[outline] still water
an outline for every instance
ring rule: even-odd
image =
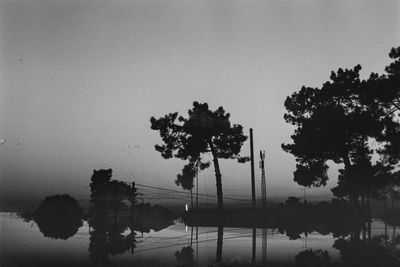
[[[107,231],[107,237],[100,233],[96,238],[86,220],[74,235],[65,239],[45,237],[34,221],[27,222],[14,213],[0,213],[1,219],[1,235],[0,260],[1,266],[88,266],[99,265],[122,266],[253,266],[347,266],[346,261],[350,264],[348,259],[343,259],[349,252],[337,249],[334,245],[338,238],[329,233],[324,235],[315,231],[307,234],[301,234],[299,238],[292,240],[284,233],[280,233],[274,229],[256,229],[255,236],[252,228],[230,228],[224,227],[220,237],[220,249],[218,253],[218,227],[189,227],[176,220],[173,224],[162,229],[150,229],[146,232],[124,230],[115,237]],[[375,220],[372,223],[372,236],[386,236],[386,240],[396,239],[397,234],[395,227],[385,226],[381,221]],[[392,255],[389,263],[396,264],[396,255]],[[99,245],[100,240],[107,242],[108,246]],[[216,263],[218,257],[220,253],[220,263]],[[362,249],[355,254],[363,254]],[[310,257],[307,251],[314,255]]]

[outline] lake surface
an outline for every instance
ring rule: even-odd
[[[85,220],[82,225],[74,235],[65,239],[45,237],[34,221],[26,221],[14,213],[0,213],[1,236],[0,257],[0,266],[88,266],[99,265],[124,266],[260,266],[350,266],[351,260],[344,258],[352,255],[352,251],[341,250],[334,248],[334,244],[339,238],[330,233],[324,235],[315,231],[307,234],[302,233],[298,239],[292,240],[284,233],[280,233],[275,229],[256,229],[254,236],[252,228],[223,228],[223,232],[217,227],[189,227],[176,220],[173,224],[162,229],[151,229],[147,232],[125,230],[114,235],[109,231],[102,232],[94,231]],[[380,220],[373,220],[371,227],[372,236],[386,236],[388,242],[398,236],[395,227],[385,226]],[[361,249],[354,254],[366,259]],[[389,262],[395,264],[396,255],[392,255]],[[216,263],[218,258],[220,254],[220,262]],[[364,243],[356,247],[362,248]],[[97,236],[92,235],[97,232]],[[400,251],[400,241],[398,245]]]

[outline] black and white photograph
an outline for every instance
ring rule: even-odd
[[[179,267],[400,267],[400,0],[0,0],[0,267],[96,266]]]

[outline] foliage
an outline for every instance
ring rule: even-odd
[[[91,229],[90,234],[90,241],[88,249],[91,263],[95,266],[110,266],[111,262],[110,255],[118,255],[130,250],[132,253],[136,246],[136,234],[131,223],[131,218],[128,220],[119,219],[119,221],[103,215],[101,210],[93,210],[89,220],[89,224]],[[131,230],[128,234],[124,233],[129,229]]]
[[[237,124],[231,125],[230,120],[230,114],[225,112],[222,106],[214,111],[209,110],[207,103],[201,104],[194,101],[192,109],[188,111],[188,118],[180,117],[177,112],[168,114],[160,119],[151,118],[151,129],[159,131],[164,144],[155,146],[156,150],[160,152],[164,158],[168,159],[174,157],[195,162],[200,159],[202,153],[211,152],[211,144],[214,148],[217,158],[234,159],[240,159],[239,155],[242,144],[248,138],[242,133],[243,127]]]
[[[361,65],[357,65],[352,69],[340,69],[336,72],[331,73],[330,80],[323,84],[321,88],[302,87],[299,91],[286,98],[285,107],[287,111],[284,115],[285,121],[297,127],[292,136],[293,144],[282,144],[283,150],[292,154],[296,157],[297,164],[293,179],[302,186],[325,186],[328,178],[327,173],[328,168],[327,161],[331,160],[336,163],[344,163],[345,168],[340,170],[339,185],[334,191],[336,196],[356,198],[361,195],[370,193],[369,191],[372,186],[387,186],[391,178],[390,170],[400,161],[400,124],[398,116],[399,104],[399,69],[400,47],[391,51],[390,55],[395,61],[386,67],[387,75],[372,74],[368,80],[360,80]],[[370,139],[376,140],[383,148],[376,150],[381,156],[379,164],[372,164],[372,157],[374,150],[370,145]]]
[[[374,267],[378,266],[393,267],[398,266],[398,259],[392,253],[395,252],[396,254],[396,248],[391,252],[392,248],[389,246],[396,245],[396,240],[392,240],[391,242],[387,242],[388,240],[383,236],[375,236],[369,240],[360,240],[359,236],[355,235],[356,236],[347,239],[343,238],[336,239],[334,243],[333,248],[339,250],[341,258],[341,266],[357,266]]]
[[[177,177],[176,183],[177,185],[181,185],[183,189],[188,190],[192,190],[193,186],[194,188],[193,179],[196,174],[196,170],[193,163],[188,163],[190,164],[185,165],[182,170],[182,174],[178,174]]]
[[[33,218],[34,220],[45,237],[49,237],[55,239],[61,239],[65,240],[74,235],[82,225],[82,209],[74,197],[64,194],[66,195],[55,195],[47,197],[44,199],[34,213]]]
[[[193,186],[193,180],[196,168],[205,169],[210,166],[210,162],[202,162],[202,154],[211,152],[213,156],[214,167],[216,172],[218,203],[222,208],[222,195],[221,174],[219,168],[218,158],[229,159],[236,159],[240,162],[245,162],[248,158],[242,158],[239,154],[242,146],[247,138],[243,133],[243,126],[236,124],[231,124],[230,119],[230,115],[221,107],[214,111],[210,110],[207,103],[202,104],[194,101],[193,108],[188,111],[188,117],[178,116],[177,112],[168,114],[158,119],[150,118],[151,129],[158,131],[163,141],[163,145],[155,145],[155,149],[160,152],[165,159],[169,159],[173,157],[188,161],[188,164],[183,168],[182,173],[177,176],[176,184],[181,185],[184,189],[191,190]]]
[[[126,200],[130,201],[132,205],[136,203],[136,189],[123,182],[115,180],[111,180],[112,176],[112,169],[103,169],[99,170],[94,170],[91,179],[90,187],[91,191],[91,200],[92,204],[98,208],[103,209],[107,209],[108,206],[114,209],[125,206],[122,201],[126,199]]]
[[[296,266],[321,267],[326,266],[330,266],[330,257],[328,251],[319,249],[315,250],[311,249],[308,249],[301,252],[295,256]]]
[[[195,262],[193,252],[194,252],[191,246],[186,246],[182,248],[181,251],[176,251],[174,255],[178,264],[178,266],[186,266],[184,267],[194,266],[195,264]]]

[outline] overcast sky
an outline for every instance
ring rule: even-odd
[[[150,130],[150,116],[159,117],[176,110],[185,115],[193,101],[207,102],[213,110],[222,105],[230,113],[232,122],[242,124],[247,134],[250,127],[254,129],[256,156],[260,148],[267,151],[266,167],[269,195],[301,194],[301,190],[293,183],[294,157],[280,150],[281,143],[290,141],[293,128],[283,120],[285,98],[305,85],[318,86],[329,79],[330,72],[340,67],[349,68],[361,63],[365,78],[371,72],[384,73],[384,68],[390,61],[388,54],[390,48],[400,44],[400,1],[330,1],[201,1],[197,0],[161,1],[63,1],[18,1],[2,0],[0,4],[0,105],[0,140],[1,196],[44,196],[51,193],[69,193],[75,196],[88,195],[88,185],[93,169],[112,168],[116,179],[177,189],[173,183],[185,162],[178,160],[164,160],[153,146],[162,141],[157,132]],[[241,195],[250,193],[250,166],[232,161],[221,161],[224,195]],[[200,191],[215,192],[215,177],[211,168],[200,174]],[[313,190],[314,194],[326,193],[336,183],[336,173],[333,168],[328,189]],[[256,161],[257,187],[260,182],[257,156]],[[247,141],[242,151],[245,156],[249,152]]]

